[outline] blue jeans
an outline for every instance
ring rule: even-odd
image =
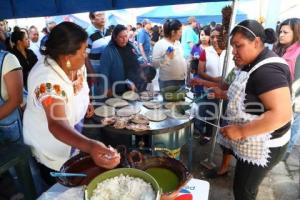
[[[1,144],[18,143],[23,142],[22,125],[21,116],[20,112],[18,108],[17,108],[12,112],[9,115],[3,119],[0,120],[0,146]],[[3,102],[1,98],[0,100],[0,104],[1,106]]]
[[[291,153],[293,146],[296,144],[298,139],[299,139],[300,133],[300,113],[296,113],[295,111],[294,116],[294,120],[291,126],[291,136],[288,146],[287,152],[290,153]]]

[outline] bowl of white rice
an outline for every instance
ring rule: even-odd
[[[103,173],[94,178],[88,185],[85,191],[85,199],[88,200],[159,200],[161,192],[158,184],[154,178],[150,175],[144,171],[132,168],[117,168]]]

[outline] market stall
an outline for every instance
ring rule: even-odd
[[[186,97],[184,101],[176,102],[164,102],[162,95],[155,95],[151,101],[143,101],[139,100],[133,101],[122,101],[125,103],[123,108],[115,108],[115,113],[108,114],[110,111],[106,104],[101,106],[96,109],[96,115],[94,119],[97,123],[106,124],[102,129],[101,131],[103,142],[110,145],[115,146],[124,144],[130,148],[137,149],[144,152],[147,152],[153,155],[167,155],[179,159],[180,149],[184,144],[188,144],[189,150],[188,167],[191,168],[192,158],[192,144],[193,122],[193,116],[190,115],[190,107],[192,95],[193,94],[189,93],[190,98]],[[182,108],[184,113],[178,113],[175,106]],[[184,107],[188,109],[185,113]],[[107,109],[105,114],[103,108]],[[107,121],[111,120],[108,125],[106,121]],[[140,117],[140,119],[135,119],[136,117]],[[101,113],[97,112],[102,109]],[[107,118],[102,116],[110,116]],[[110,101],[107,99],[106,103]],[[146,121],[144,123],[141,119]],[[119,100],[115,98],[113,100]]]

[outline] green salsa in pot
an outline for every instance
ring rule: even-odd
[[[146,170],[145,171],[153,177],[157,181],[163,192],[163,193],[168,192],[174,191],[178,185],[179,183],[179,178],[174,172],[170,170],[165,168],[154,167]]]

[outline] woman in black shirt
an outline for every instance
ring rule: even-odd
[[[11,42],[13,43],[13,47],[11,51],[11,53],[15,55],[18,59],[22,67],[24,87],[26,91],[27,89],[27,79],[30,71],[35,64],[38,60],[37,57],[32,50],[28,49],[30,45],[30,43],[27,32],[26,30],[21,30],[20,28],[16,27],[15,27],[13,32],[11,36]]]
[[[269,29],[264,30],[262,26],[255,20],[245,20],[237,25],[231,33],[231,42],[235,63],[240,69],[235,80],[230,86],[226,94],[228,98],[228,104],[226,112],[226,120],[229,124],[222,128],[219,135],[218,142],[228,148],[231,149],[237,160],[234,181],[234,192],[235,200],[254,200],[257,194],[259,185],[269,170],[281,160],[286,150],[290,135],[290,123],[292,116],[292,110],[290,84],[291,80],[287,64],[283,59],[279,58],[276,54],[264,47],[264,43],[273,43],[275,40],[275,33]]]

